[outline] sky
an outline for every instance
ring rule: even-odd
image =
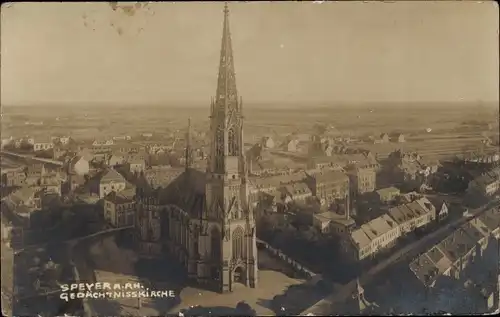
[[[376,2],[294,3],[278,2],[229,3],[230,21],[238,90],[247,106],[256,103],[269,103],[416,102],[496,102],[499,98],[498,6],[493,2],[454,1],[448,2],[409,1],[390,3]],[[128,12],[126,6],[134,3],[119,3],[115,11],[109,3],[14,3],[1,6],[1,105],[65,104],[133,104],[178,105],[182,103],[208,104],[215,93],[223,17],[223,3],[152,3]]]

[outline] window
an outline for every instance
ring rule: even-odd
[[[237,227],[233,232],[232,241],[232,253],[233,259],[239,259],[243,258],[243,231],[241,227]]]

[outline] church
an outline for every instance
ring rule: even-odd
[[[137,219],[136,223],[140,254],[157,256],[166,252],[175,258],[186,268],[189,278],[219,292],[232,292],[237,283],[253,288],[257,286],[258,274],[255,219],[248,200],[249,194],[248,172],[244,155],[243,136],[243,109],[242,100],[237,91],[229,22],[229,12],[226,4],[224,8],[223,32],[216,95],[211,101],[210,110],[210,145],[206,173],[190,167],[192,160],[188,133],[186,151],[185,170],[166,188],[154,189],[138,188],[136,193],[137,205]]]

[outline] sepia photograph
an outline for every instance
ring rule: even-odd
[[[2,4],[0,33],[1,303],[3,316],[237,316],[482,315],[500,313],[500,282],[499,7],[495,1],[317,1],[69,2],[14,2]]]

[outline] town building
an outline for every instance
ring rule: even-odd
[[[133,226],[135,223],[136,203],[135,198],[135,191],[128,190],[125,190],[118,192],[113,191],[104,197],[104,217],[106,221],[114,227],[122,227]]]
[[[341,241],[342,248],[349,259],[353,261],[360,261],[370,257],[374,257],[382,250],[391,248],[399,238],[404,236],[418,228],[426,226],[436,218],[436,211],[433,205],[425,198],[421,198],[410,203],[391,208],[388,212],[362,225],[358,228],[345,235]]]
[[[282,195],[286,204],[294,203],[295,204],[303,205],[312,197],[312,193],[310,189],[306,183],[302,182],[296,182],[298,183],[289,184],[282,187],[281,190]]]
[[[109,168],[104,171],[99,173],[94,179],[92,192],[96,194],[101,198],[103,198],[113,191],[118,192],[123,191],[126,187],[127,183],[124,177],[113,168]]]
[[[350,214],[340,214],[335,212],[329,211],[323,211],[325,212],[313,214],[313,218],[312,222],[314,227],[320,232],[324,234],[330,234],[334,235],[341,236],[351,231],[355,228],[356,224],[354,220],[348,216]]]
[[[269,149],[273,149],[275,145],[274,141],[270,136],[266,136],[261,139],[261,144],[263,148]]]
[[[340,202],[345,203],[347,208],[349,197],[349,178],[345,173],[337,171],[330,171],[326,170],[315,173],[307,174],[307,177],[305,181],[309,186],[313,196],[317,197],[322,205],[330,206],[331,204]]]
[[[2,186],[13,187],[22,186],[26,184],[26,173],[24,169],[25,168],[19,167],[21,168],[9,169],[3,169],[1,174],[2,180]]]
[[[417,257],[410,265],[410,269],[421,282],[427,287],[433,287],[438,279],[444,276],[448,276],[456,279],[460,279],[465,269],[480,258],[487,246],[489,239],[494,237],[491,229],[495,230],[500,228],[500,215],[498,211],[494,211],[488,215],[493,217],[488,219],[488,224],[478,219],[472,219],[468,222],[454,231],[442,241],[423,254]]]
[[[489,171],[488,171],[473,179],[469,184],[467,190],[467,195],[473,198],[478,198],[478,199],[490,197],[494,195],[499,192],[500,186],[500,166]]]
[[[99,147],[103,147],[112,146],[114,143],[115,142],[111,139],[96,139],[92,142],[92,146],[97,148]]]
[[[50,142],[37,142],[33,144],[33,150],[36,152],[40,151],[44,151],[49,150],[54,148],[54,143]]]
[[[400,195],[400,191],[398,188],[392,187],[386,187],[388,188],[383,188],[375,191],[380,202],[385,204],[393,202]]]
[[[124,164],[125,160],[126,159],[122,156],[117,154],[113,154],[109,156],[107,163],[108,166],[113,167],[115,167]]]
[[[390,138],[393,142],[399,143],[403,143],[406,142],[404,134],[400,133],[395,133],[391,135]]]
[[[78,155],[73,157],[68,161],[67,166],[67,173],[70,175],[77,175],[81,176],[89,174],[90,168],[89,161],[88,161],[83,157]]]
[[[224,11],[224,21],[219,72],[216,96],[211,102],[210,121],[210,136],[212,140],[206,174],[191,168],[187,158],[185,172],[164,190],[175,192],[170,195],[158,194],[161,189],[154,191],[138,188],[138,226],[140,237],[140,249],[141,253],[168,251],[179,259],[186,269],[189,277],[204,285],[220,292],[234,291],[237,282],[253,288],[257,285],[258,275],[256,237],[254,214],[248,203],[248,181],[243,139],[243,109],[242,100],[238,98],[229,28],[229,12],[226,5]],[[162,235],[168,240],[165,244],[159,239]]]
[[[357,197],[364,194],[372,192],[376,189],[376,177],[377,173],[374,167],[358,164],[351,164],[347,170],[347,174],[349,177],[350,188],[352,197]]]

